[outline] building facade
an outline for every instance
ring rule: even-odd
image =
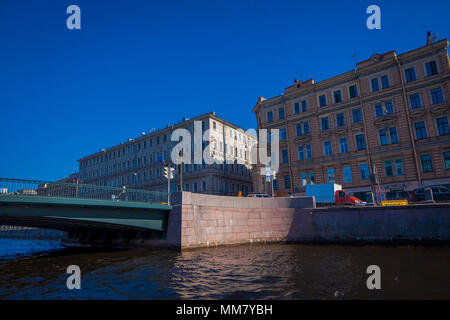
[[[313,79],[304,82],[296,80],[282,95],[268,99],[261,96],[253,110],[256,116],[258,129],[280,129],[280,168],[274,188],[278,193],[303,193],[307,184],[335,182],[342,185],[344,189],[355,194],[372,191],[390,199],[403,192],[412,190],[420,185],[450,185],[450,132],[449,128],[450,114],[450,73],[447,39],[432,43],[429,38],[426,46],[398,55],[393,51],[383,54],[374,54],[370,59],[357,63],[356,69],[316,84]],[[270,192],[270,186],[256,169],[254,175],[254,189],[259,192]]]
[[[256,136],[218,117],[213,112],[191,119],[183,118],[182,122],[173,125],[169,125],[165,128],[148,134],[143,133],[142,136],[101,151],[78,160],[79,164],[79,170],[82,183],[119,187],[128,186],[126,187],[167,192],[167,180],[164,176],[164,162],[171,162],[171,154],[178,141],[171,141],[172,132],[177,129],[183,128],[188,130],[192,137],[191,146],[192,154],[191,163],[185,163],[175,166],[175,175],[171,182],[171,191],[181,190],[208,194],[225,195],[238,195],[240,191],[244,196],[253,190],[250,160],[250,149],[256,142]],[[207,164],[204,160],[199,163],[194,163],[194,124],[197,121],[201,122],[202,146],[202,152],[209,146],[210,156],[216,161],[212,164]],[[225,157],[229,161],[224,163]]]

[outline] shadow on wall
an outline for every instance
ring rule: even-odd
[[[450,204],[435,204],[425,205],[411,205],[407,207],[398,206],[370,207],[349,207],[317,208],[310,210],[296,211],[286,241],[295,242],[308,241],[323,242],[346,243],[441,243],[448,243],[450,239]]]

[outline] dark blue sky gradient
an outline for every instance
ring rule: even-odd
[[[361,62],[373,54],[395,50],[399,53],[425,45],[427,27],[441,38],[450,37],[450,1],[301,1],[297,0],[207,1],[152,1],[44,0],[36,1],[0,0],[0,176],[52,180],[64,177],[78,169],[77,159],[105,147],[109,147],[152,128],[160,128],[170,122],[212,111],[231,122],[246,128],[255,127],[255,118],[251,111],[259,96],[271,97],[279,94],[297,78],[323,80],[353,69],[352,54]],[[366,8],[371,4],[380,5],[382,14],[382,30],[369,31],[366,27]],[[74,31],[66,29],[66,8],[71,4],[79,4],[82,14],[82,29]]]

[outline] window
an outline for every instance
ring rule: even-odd
[[[391,142],[391,144],[395,144],[398,143],[398,138],[397,129],[394,127],[390,128],[389,130]]]
[[[416,136],[416,140],[419,140],[427,138],[427,135],[425,126],[424,122],[418,122],[414,124],[415,128]]]
[[[310,132],[309,126],[309,122],[305,122],[303,123],[304,127],[304,134],[309,134]]]
[[[391,100],[386,100],[388,101],[384,101],[384,103],[378,103],[375,105],[376,117],[380,117],[389,114],[393,114],[394,112],[392,102]]]
[[[422,169],[423,172],[431,172],[433,171],[432,164],[431,156],[428,154],[424,154],[426,155],[421,155],[421,159]]]
[[[324,156],[331,156],[332,154],[332,146],[330,141],[325,141],[324,144]]]
[[[450,151],[446,151],[448,152],[443,152],[444,164],[444,166],[446,170],[450,170]]]
[[[314,173],[312,170],[309,174],[309,178],[310,184],[314,184],[315,179],[314,174]]]
[[[323,117],[325,118],[321,118],[321,130],[326,130],[330,129],[329,120],[329,118],[327,117]]]
[[[297,136],[301,136],[303,134],[308,134],[310,133],[309,122],[303,122],[305,123],[300,123],[296,125]]]
[[[438,72],[436,61],[432,61],[425,64],[427,73],[427,76],[431,76],[439,73]]]
[[[422,107],[422,105],[421,98],[419,93],[414,93],[416,94],[412,94],[409,96],[410,100],[410,105],[411,109],[416,109]]]
[[[340,146],[340,153],[347,153],[348,151],[348,147],[347,138],[341,138],[340,140],[339,138]]]
[[[379,91],[379,87],[378,80],[379,79],[375,78],[371,80],[372,91]]]
[[[287,139],[286,128],[282,128],[281,130],[280,128],[280,140],[285,141]]]
[[[385,145],[398,143],[398,139],[397,130],[394,126],[393,128],[379,130],[380,145]]]
[[[386,89],[390,87],[389,79],[387,75],[383,75],[381,78],[382,86],[383,89]]]
[[[360,134],[355,136],[356,140],[356,146],[357,150],[365,150],[366,148],[365,138],[363,134]]]
[[[311,159],[312,157],[312,152],[311,145],[306,145],[306,157],[307,159]]]
[[[402,175],[404,174],[403,167],[403,161],[401,159],[397,159],[396,161],[395,159],[396,170],[396,174],[398,175]]]
[[[273,120],[273,112],[271,111],[270,110],[267,114],[267,120],[268,122],[272,122]]]
[[[342,180],[346,183],[348,183],[352,182],[352,178],[351,167],[344,167],[343,170],[344,179]]]
[[[369,167],[367,163],[363,164],[360,164],[360,170],[361,180],[368,180],[369,178]]]
[[[288,161],[288,151],[289,150],[285,149],[283,150],[282,151],[282,163],[284,164],[288,163],[289,159]]]
[[[333,169],[328,169],[327,171],[327,175],[328,183],[334,183],[336,182],[335,177],[335,170]]]
[[[307,176],[306,172],[302,172],[301,175],[301,177],[300,182],[302,187],[306,185],[307,183]]]
[[[278,180],[277,179],[273,179],[273,190],[278,190]]]
[[[385,174],[388,177],[393,176],[392,162],[389,160],[384,162]]]
[[[336,123],[337,127],[341,127],[346,125],[345,118],[345,117],[344,113],[340,113],[336,115]]]
[[[379,103],[375,105],[376,116],[379,117],[381,117],[383,114],[383,107],[381,103]]]
[[[439,136],[446,135],[450,134],[450,130],[449,128],[448,121],[447,117],[437,118],[436,120],[438,131]]]
[[[338,91],[334,91],[333,96],[334,94],[334,99],[335,103],[338,103],[342,101],[342,95],[340,90],[336,90]]]
[[[290,177],[291,176],[287,175],[285,176],[284,177],[284,185],[285,189],[289,189],[291,188],[291,184]]]
[[[298,160],[304,160],[304,148],[303,146],[299,146],[298,149]]]
[[[300,104],[299,102],[295,102],[294,105],[294,114],[296,114],[300,113]]]
[[[300,123],[296,125],[296,130],[297,136],[301,136],[303,134],[302,131],[303,127],[302,129],[302,123]]]
[[[327,104],[326,97],[325,95],[321,95],[320,97],[319,95],[319,106],[322,107],[326,106]]]
[[[353,85],[349,87],[349,92],[350,98],[353,98],[358,97],[358,93],[357,86],[355,85]]]
[[[383,129],[379,131],[380,145],[387,145],[388,143],[386,131],[387,130]]]
[[[302,112],[306,112],[307,110],[307,102],[308,101],[304,100],[302,102]]]
[[[206,191],[207,188],[206,181],[202,181],[202,191]]]
[[[352,110],[352,114],[353,120],[354,123],[361,122],[362,120],[361,109],[354,109],[356,110]]]
[[[394,172],[396,176],[403,175],[404,175],[403,165],[403,161],[400,159],[396,159],[394,163],[395,163],[395,173],[394,170],[393,165],[393,161],[389,160],[385,161],[384,162],[385,173],[386,177],[390,177],[394,176]]]
[[[438,88],[430,90],[432,100],[432,104],[436,104],[444,102],[443,96],[441,88]]]
[[[217,128],[216,123],[217,122],[213,121],[213,129],[216,130]]]
[[[405,81],[408,83],[416,80],[416,76],[414,67],[412,67],[405,70]]]
[[[280,120],[285,118],[284,108],[279,108],[278,111],[279,118]]]

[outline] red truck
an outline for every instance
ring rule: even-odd
[[[351,197],[344,191],[340,185],[333,183],[325,184],[306,185],[306,196],[314,196],[317,204],[345,205],[366,205],[367,203],[355,197]]]

